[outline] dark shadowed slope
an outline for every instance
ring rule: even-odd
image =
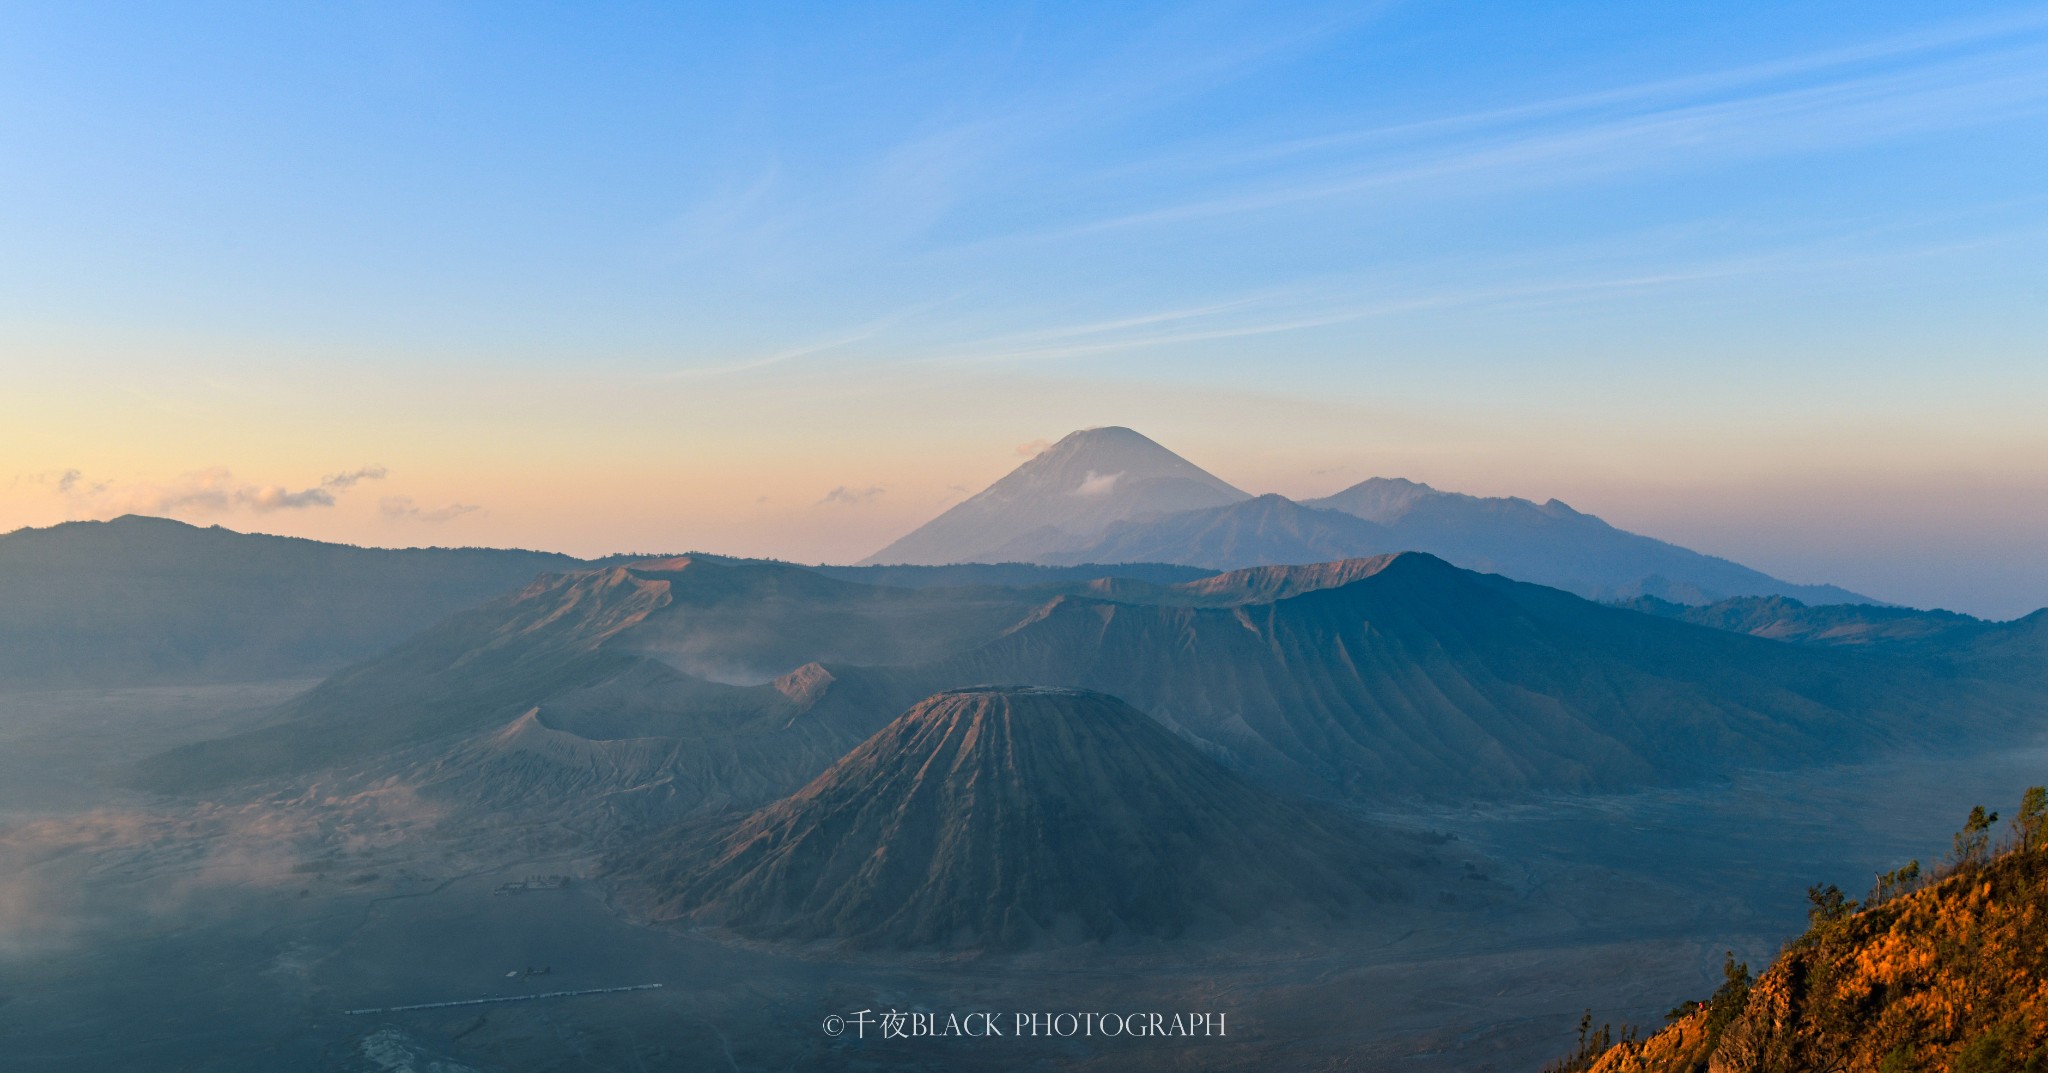
[[[992,680],[1084,688],[1120,696],[1233,765],[1276,784],[1369,799],[1677,782],[1753,766],[1824,762],[1889,742],[1938,742],[2038,726],[2046,678],[2012,670],[2039,665],[2045,628],[2000,635],[2001,649],[1970,647],[1946,663],[1787,644],[1591,603],[1563,592],[1460,570],[1425,554],[1404,554],[1302,567],[1256,568],[1169,586],[1112,578],[1052,588],[897,589],[840,582],[789,565],[673,560],[549,578],[518,595],[459,616],[331,679],[287,707],[274,727],[167,755],[149,765],[150,785],[174,789],[342,766],[388,768],[392,753],[426,742],[501,731],[532,710],[538,726],[597,740],[719,738],[732,766],[749,756],[777,776],[740,787],[691,787],[682,798],[745,797],[808,775],[921,697]],[[692,668],[743,666],[775,680],[710,681]],[[519,765],[569,753],[526,750],[540,739],[519,735],[517,754],[489,754]],[[532,767],[521,778],[544,785],[557,777]],[[769,758],[780,742],[798,751],[787,763]]]
[[[740,684],[761,684],[812,661],[870,664],[914,663],[934,659],[997,633],[1036,599],[1023,590],[992,586],[904,588],[839,580],[804,568],[758,561],[702,562],[696,556],[636,563],[629,568],[636,577],[668,586],[671,603],[610,645],[615,651],[652,657],[697,676]]]
[[[427,743],[374,759],[368,769],[416,788],[431,799],[455,802],[467,817],[489,821],[535,813],[557,820],[598,813],[630,821],[751,807],[801,786],[874,727],[874,720],[844,723],[816,704],[815,684],[800,674],[770,686],[741,687],[696,680],[650,660],[635,660],[606,677],[564,692],[498,725],[453,740]]]
[[[1997,624],[1996,628],[1972,639],[1963,652],[1950,660],[1962,673],[1978,676],[2030,682],[2048,689],[2048,609],[2042,609],[2013,622]]]
[[[372,761],[393,749],[449,735],[496,727],[533,708],[544,707],[617,681],[632,680],[631,709],[654,722],[646,734],[668,734],[659,723],[713,695],[761,716],[787,705],[770,680],[815,661],[862,664],[927,662],[994,636],[1043,599],[1043,595],[997,588],[907,590],[839,581],[787,564],[684,557],[543,578],[517,593],[455,616],[390,650],[335,675],[281,710],[274,726],[232,738],[187,747],[148,764],[144,782],[168,790]],[[860,725],[857,741],[888,715]]]
[[[179,791],[353,764],[410,744],[488,725],[566,692],[623,672],[636,658],[605,650],[606,642],[670,603],[669,586],[619,567],[590,573],[544,577],[521,592],[453,617],[379,656],[338,673],[284,707],[272,725],[224,739],[194,743],[143,764],[141,782],[157,789]]]
[[[1964,644],[2000,629],[2003,625],[1948,611],[1915,609],[1866,604],[1837,604],[1810,606],[1794,598],[1779,596],[1737,597],[1705,605],[1687,605],[1645,595],[1620,604],[1631,609],[1721,629],[1802,644],[1849,647],[1931,648]]]
[[[927,668],[861,674],[898,682],[900,694],[983,681],[1029,681],[1112,692],[1254,772],[1282,784],[1321,785],[1358,797],[1621,786],[1679,780],[1756,765],[1792,765],[1839,756],[1886,741],[1939,740],[1968,728],[2021,727],[2040,692],[1836,652],[1780,644],[1598,605],[1556,590],[1463,571],[1425,554],[1408,553],[1351,567],[1315,566],[1293,583],[1280,571],[1185,585],[1150,603],[1063,595],[994,642]],[[1232,606],[1199,606],[1204,583],[1222,592],[1270,590],[1276,597]]]
[[[1373,478],[1326,498],[1305,501],[1304,505],[1343,512],[1385,527],[1393,544],[1380,550],[1424,550],[1460,566],[1562,589],[1593,599],[1609,600],[1651,595],[1683,603],[1704,603],[1740,595],[1787,595],[1813,603],[1870,603],[1869,599],[1834,586],[1793,584],[1727,560],[1615,528],[1596,516],[1581,513],[1554,499],[1541,504],[1518,498],[1485,498],[1439,491],[1427,485],[1399,479]]]
[[[866,559],[865,564],[931,564],[1031,560],[1093,539],[1115,521],[1209,507],[1247,499],[1247,495],[1129,428],[1107,427],[1074,432],[994,484]]]
[[[1946,674],[2014,682],[2048,683],[2048,608],[2009,622],[1993,622],[1939,609],[1930,611],[1865,604],[1809,606],[1785,597],[1745,597],[1694,607],[1643,596],[1622,606],[1647,613],[1795,644],[1865,651],[1889,660],[1904,660]]]
[[[0,535],[0,683],[15,687],[217,682],[320,674],[378,652],[439,619],[521,587],[541,572],[577,566],[568,556],[526,551],[483,549],[375,549],[198,527],[165,519],[127,516],[107,522],[76,522]]]
[[[1351,917],[1398,893],[1397,876],[1419,864],[1413,844],[1255,789],[1123,702],[1100,694],[1061,689],[984,687],[943,693],[917,704],[790,798],[749,815],[727,833],[654,849],[623,864],[621,874],[651,889],[657,915],[722,924],[749,935],[899,947],[1012,948],[1047,941],[1101,940],[1121,935],[1166,937],[1237,924],[1269,912]]]

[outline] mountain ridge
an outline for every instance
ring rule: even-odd
[[[1554,498],[1540,504],[1518,497],[1476,497],[1397,478],[1372,478],[1326,497],[1304,501],[1306,505],[1342,511],[1384,525],[1403,546],[1431,552],[1466,567],[1560,588],[1600,601],[1648,595],[1690,604],[1744,595],[1786,595],[1811,603],[1875,603],[1879,602],[1833,585],[1810,585],[1787,582],[1718,556],[1703,554],[1669,542],[1623,530]]]
[[[164,754],[145,765],[144,783],[165,790],[335,767],[389,769],[393,753],[494,730],[536,706],[547,725],[614,740],[643,733],[683,740],[706,734],[734,757],[788,749],[796,759],[763,761],[788,779],[842,751],[924,696],[984,682],[1017,682],[1097,691],[1122,698],[1221,761],[1269,785],[1353,800],[1629,787],[1723,774],[1743,767],[1834,760],[1882,745],[2015,725],[2048,686],[2016,672],[2048,639],[2048,625],[1994,634],[2001,648],[1940,663],[1785,643],[1593,603],[1561,591],[1464,570],[1422,552],[1329,564],[1256,568],[1174,586],[1115,580],[1018,589],[890,589],[838,581],[785,565],[693,561],[681,570],[617,567],[554,577],[441,625],[333,677],[286,706],[269,728]],[[691,668],[726,666],[744,655],[756,672],[723,680]],[[745,796],[775,787],[756,781],[685,796]]]
[[[1743,595],[1787,595],[1811,603],[1878,603],[1838,586],[1792,583],[1725,559],[1624,530],[1553,498],[1540,504],[1516,497],[1486,498],[1448,492],[1402,478],[1371,478],[1327,496],[1296,501],[1272,494],[1254,496],[1230,486],[1134,431],[1114,427],[1076,432],[975,495],[862,560],[862,564],[905,563],[934,564],[1018,560],[1054,565],[1145,561],[1227,569],[1257,565],[1317,562],[1412,550],[1429,552],[1464,567],[1564,589],[1594,600],[1612,601],[1647,596],[1700,605]],[[1110,473],[1108,442],[1139,444],[1155,473],[1171,473],[1176,487],[1205,489],[1185,497],[1138,495]]]
[[[107,522],[81,521],[16,530],[0,537],[0,682],[43,688],[246,681],[327,673],[391,646],[419,629],[527,583],[539,573],[582,566],[571,556],[512,549],[458,548],[373,548],[191,525],[170,519],[125,515]]]

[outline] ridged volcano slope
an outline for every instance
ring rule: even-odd
[[[1227,575],[1133,600],[1061,596],[995,641],[933,665],[888,672],[833,668],[842,678],[895,679],[901,700],[972,682],[1023,681],[1108,692],[1230,755],[1234,766],[1280,786],[1324,785],[1353,797],[1619,787],[1690,778],[1752,766],[1804,764],[1888,742],[1936,741],[1961,729],[2019,725],[2039,693],[1836,652],[1777,643],[1602,606],[1555,590],[1465,571],[1422,553],[1352,563]]]
[[[1286,802],[1250,785],[1123,702],[1095,692],[1034,687],[979,687],[938,694],[911,708],[795,795],[746,817],[733,829],[626,863],[625,871],[649,880],[658,892],[656,916],[719,924],[752,936],[894,947],[1007,948],[1129,935],[1166,937],[1248,921],[1269,909],[1341,918],[1399,893],[1390,872],[1422,863],[1400,836],[1375,833],[1317,808]]]
[[[1116,578],[1046,587],[909,590],[840,582],[785,565],[670,560],[546,579],[518,595],[451,619],[382,656],[341,673],[287,706],[274,724],[231,738],[187,746],[144,764],[138,782],[174,792],[320,770],[397,771],[395,754],[500,731],[536,707],[540,725],[600,741],[667,738],[678,763],[649,768],[645,748],[626,767],[675,787],[675,801],[755,806],[795,789],[918,700],[943,690],[990,682],[1025,682],[1111,693],[1208,747],[1234,769],[1276,786],[1365,799],[1630,786],[1841,758],[1876,746],[2027,732],[2048,693],[2048,614],[1998,626],[1962,646],[1904,655],[1788,644],[1594,604],[1559,591],[1458,569],[1425,554],[1405,554],[1300,567],[1262,567],[1174,585]],[[537,802],[593,771],[547,772],[519,734],[432,764],[432,779],[482,790],[506,782],[503,761]],[[688,667],[751,664],[783,677],[750,685],[720,684]]]
[[[186,746],[145,763],[138,777],[145,786],[175,791],[377,760],[391,751],[440,737],[501,727],[522,713],[625,678],[643,683],[632,692],[633,709],[653,721],[640,729],[610,728],[604,734],[665,733],[675,710],[723,712],[738,705],[764,716],[788,717],[787,700],[769,682],[809,662],[885,663],[926,661],[999,633],[1043,599],[1043,594],[996,588],[900,589],[835,580],[786,564],[681,557],[540,578],[523,590],[453,617],[372,659],[343,670],[285,706],[275,724],[233,737]],[[902,708],[896,703],[858,722],[855,742]]]

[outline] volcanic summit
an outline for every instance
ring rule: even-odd
[[[1400,894],[1390,870],[1421,861],[1401,836],[1374,831],[1314,805],[1291,802],[1249,784],[1143,713],[1104,693],[1041,687],[976,687],[939,693],[912,707],[799,792],[743,818],[736,826],[642,862],[658,889],[656,915],[724,926],[757,937],[895,947],[1012,948],[1129,936],[1166,937],[1242,924],[1270,910],[1339,919]]]

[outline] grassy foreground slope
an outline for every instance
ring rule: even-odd
[[[2044,848],[2044,794],[2037,788],[2025,799],[2010,850],[1990,860],[1985,852],[1990,817],[1976,811],[1960,835],[1946,874],[1912,890],[1916,869],[1882,878],[1868,905],[1860,906],[1831,888],[1813,890],[1812,925],[1754,982],[1743,967],[1730,965],[1727,984],[1709,1001],[1693,1005],[1656,1036],[1588,1049],[1552,1069],[1615,1073],[1792,1073],[2034,1073],[2048,1069],[2048,848]]]

